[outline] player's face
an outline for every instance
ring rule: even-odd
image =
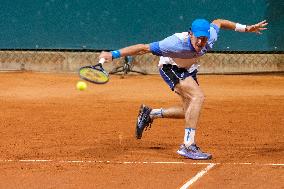
[[[196,52],[199,52],[206,46],[208,39],[207,37],[200,36],[202,37],[195,37],[191,32],[190,36],[191,40],[191,43],[194,48]]]

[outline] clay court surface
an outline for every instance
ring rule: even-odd
[[[122,79],[118,76],[111,76],[111,81],[105,85],[99,85],[89,84],[87,91],[79,91],[75,89],[75,84],[79,80],[76,74],[62,74],[28,73],[0,73],[0,105],[1,109],[0,118],[0,188],[114,188],[118,189],[133,188],[161,188],[165,189],[186,188],[185,184],[204,170],[204,174],[191,184],[188,188],[264,188],[284,188],[284,75],[255,75],[229,76],[199,75],[199,81],[206,95],[206,99],[200,119],[196,139],[202,150],[213,154],[213,159],[208,161],[195,161],[183,158],[176,154],[176,150],[183,141],[184,128],[182,120],[163,119],[155,120],[150,131],[145,132],[142,140],[135,140],[134,135],[134,128],[140,104],[144,103],[155,108],[166,107],[181,103],[179,97],[171,91],[158,75],[151,76],[129,75]]]

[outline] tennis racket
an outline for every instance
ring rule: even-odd
[[[105,61],[104,57],[99,60],[99,63],[93,66],[92,65],[88,66],[81,67],[79,70],[79,76],[83,79],[90,82],[98,84],[103,84],[108,82],[109,80],[109,74],[104,70],[103,65]]]

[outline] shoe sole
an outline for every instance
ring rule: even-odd
[[[142,132],[140,136],[138,133],[138,128],[139,130],[138,124],[138,120],[137,120],[135,132],[136,139],[141,139],[142,137]],[[139,111],[138,118],[139,116],[142,112],[145,105],[141,105]]]

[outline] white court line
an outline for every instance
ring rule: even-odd
[[[52,160],[42,160],[38,159],[40,160],[17,160],[20,162],[52,162]],[[14,161],[12,160],[7,160],[10,161]]]
[[[194,183],[204,175],[217,164],[212,163],[210,164],[205,168],[199,172],[192,178],[181,187],[180,189],[186,189]]]
[[[178,164],[197,165],[209,165],[213,164],[218,165],[250,165],[269,166],[284,166],[284,164],[280,163],[262,163],[264,164],[258,163],[248,163],[250,162],[245,163],[239,162],[240,163],[228,162],[229,163],[224,162],[224,163],[211,162],[205,163],[207,162],[184,162],[180,161],[176,162],[172,161],[170,162],[164,161],[166,162],[160,161],[147,161],[149,162],[143,161],[111,161],[91,160],[61,160],[41,159],[22,159],[18,160],[14,159],[0,159],[0,163],[10,162],[35,163],[45,163],[49,162],[54,163],[90,163],[94,164],[98,163],[105,164]]]
[[[153,161],[147,161],[149,162],[143,161],[111,161],[91,160],[61,160],[41,159],[22,159],[18,160],[14,159],[0,159],[0,163],[65,163],[78,164],[82,163],[99,164],[173,164],[194,165],[207,165],[207,167],[199,172],[179,189],[186,189],[199,179],[211,169],[216,165],[247,165],[268,166],[284,166],[284,164],[280,163],[262,163],[264,164],[258,163],[251,163],[247,162],[243,163],[242,162],[236,163],[237,162],[220,163],[192,162],[184,162],[180,161],[176,162],[172,161],[173,162]]]

